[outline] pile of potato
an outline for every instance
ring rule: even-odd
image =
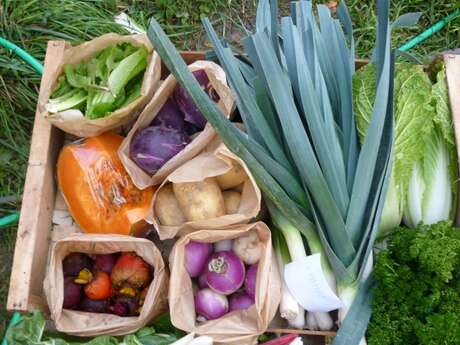
[[[204,220],[219,217],[228,214],[234,214],[238,212],[241,200],[241,194],[244,184],[248,177],[242,166],[237,164],[233,164],[230,170],[224,174],[214,177],[210,177],[198,182],[170,183],[164,186],[159,190],[155,206],[155,213],[159,220],[160,224],[168,226],[178,226],[186,222]]]

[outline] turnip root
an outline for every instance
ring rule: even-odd
[[[238,164],[234,164],[230,170],[224,174],[216,177],[217,181],[217,182],[222,190],[230,189],[235,187],[239,185],[245,181],[248,177],[242,166]]]
[[[173,190],[182,211],[188,221],[195,221],[209,219],[225,215],[225,207],[223,195],[216,181],[216,179],[211,177],[198,182],[193,182],[173,183]]]
[[[262,254],[263,248],[262,242],[260,240],[257,233],[254,231],[250,231],[245,235],[235,239],[233,243],[233,250],[238,257],[247,265],[252,265],[258,262]]]
[[[159,190],[155,204],[155,213],[159,220],[160,224],[168,226],[177,226],[182,224],[186,222],[186,218],[182,212],[174,193],[172,184],[168,184]]]
[[[237,192],[231,191],[225,191],[221,194],[223,194],[224,202],[227,214],[234,214],[238,212],[240,203],[241,201],[241,194]]]

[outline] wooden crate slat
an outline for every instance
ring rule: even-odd
[[[29,158],[20,217],[14,254],[7,306],[8,311],[24,311],[29,310],[38,303],[30,303],[32,294],[40,300],[49,244],[49,234],[51,227],[51,222],[55,199],[54,167],[56,155],[61,144],[62,134],[40,115],[37,110],[35,117]],[[50,74],[57,66],[56,62],[64,52],[66,45],[61,41],[51,41],[48,45],[41,85],[40,92],[44,90],[43,86],[49,83]]]

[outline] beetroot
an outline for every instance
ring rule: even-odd
[[[81,287],[73,281],[75,279],[72,277],[66,277],[64,280],[64,295],[63,308],[69,309],[73,309],[74,308],[79,304],[81,297],[82,293],[81,292]]]
[[[107,312],[108,301],[106,300],[93,300],[85,296],[84,296],[81,301],[79,307],[80,310],[88,312],[97,313],[102,313]]]
[[[85,254],[81,253],[69,253],[64,259],[62,263],[63,267],[64,276],[77,276],[82,269],[86,268],[91,270],[93,266],[93,262],[89,256]]]
[[[114,303],[108,307],[108,311],[111,312],[116,315],[121,316],[135,316],[139,314],[138,311],[138,303],[136,299],[137,298],[127,297],[117,297],[114,301]]]
[[[133,253],[126,252],[122,254],[116,263],[112,271],[111,276],[112,283],[116,287],[131,287],[137,289],[141,289],[149,284],[152,279],[151,268],[142,258]]]
[[[103,271],[110,274],[114,266],[120,255],[117,253],[112,253],[110,254],[101,254],[95,255],[94,262],[95,260],[95,265],[94,265],[97,270]]]

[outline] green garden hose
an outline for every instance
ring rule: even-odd
[[[7,343],[6,334],[7,330],[19,322],[21,318],[21,314],[18,312],[14,312],[12,316],[9,323],[3,339],[1,345],[8,345]]]
[[[0,38],[0,45],[11,51],[21,58],[21,59],[32,67],[38,74],[43,75],[43,65],[36,59],[31,55],[24,50],[13,43],[1,37]],[[7,227],[16,223],[19,219],[19,212],[15,212],[7,216],[0,218],[0,229]],[[20,321],[22,315],[18,312],[14,312],[11,318],[7,329],[13,326]],[[7,345],[6,334],[3,339],[1,345]]]
[[[436,23],[421,33],[410,40],[399,48],[400,51],[406,51],[423,41],[435,33],[443,28],[449,22],[455,18],[460,15],[460,8],[455,11]]]
[[[28,64],[39,74],[43,74],[43,65],[36,59],[24,50],[18,46],[11,42],[1,37],[0,38],[0,46],[2,46],[10,50],[17,55]]]
[[[0,218],[0,229],[7,227],[13,224],[19,220],[19,212],[15,212],[7,216]]]

